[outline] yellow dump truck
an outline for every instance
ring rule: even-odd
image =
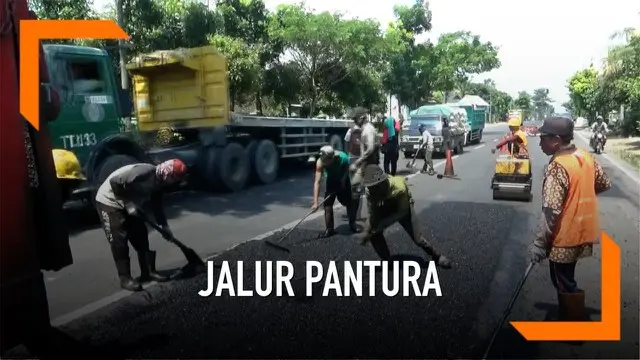
[[[288,160],[306,160],[317,153],[322,145],[330,144],[339,150],[344,148],[344,137],[351,123],[345,120],[267,117],[242,115],[230,112],[229,92],[226,59],[211,46],[155,52],[134,58],[127,66],[132,78],[133,97],[124,98],[117,85],[107,54],[103,50],[74,46],[58,46],[53,56],[57,62],[81,61],[80,65],[95,64],[96,72],[84,71],[91,76],[92,88],[88,90],[74,84],[64,84],[65,88],[82,90],[75,91],[76,101],[63,103],[62,117],[67,109],[78,108],[74,127],[67,127],[73,134],[61,133],[59,148],[73,152],[82,164],[82,178],[84,182],[71,192],[91,193],[114,170],[129,163],[140,161],[158,162],[175,157],[182,159],[189,168],[193,182],[203,189],[242,190],[251,179],[261,183],[271,183],[277,178],[281,163]],[[126,103],[133,104],[138,134],[122,134],[117,124],[127,114]]]

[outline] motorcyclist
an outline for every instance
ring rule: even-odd
[[[603,148],[606,143],[607,138],[605,134],[609,131],[607,125],[604,121],[603,117],[599,115],[598,115],[596,119],[596,122],[593,123],[591,127],[592,135],[590,139],[590,143],[591,147],[594,147],[594,140],[598,133],[602,133],[603,137]]]

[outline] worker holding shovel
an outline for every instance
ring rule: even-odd
[[[162,204],[162,188],[177,183],[186,175],[187,169],[184,163],[176,158],[157,165],[142,163],[127,165],[116,170],[109,176],[99,188],[95,200],[101,223],[109,242],[122,288],[131,291],[142,291],[141,282],[154,281],[162,282],[170,279],[158,273],[155,268],[155,252],[150,250],[148,235],[143,213],[139,208],[149,201],[156,221],[159,225],[163,237],[168,240],[173,239],[173,235],[168,225]],[[137,252],[141,273],[139,282],[131,278],[131,273],[128,240]]]
[[[434,176],[435,172],[432,158],[434,149],[434,141],[433,137],[427,129],[423,123],[418,126],[418,130],[422,137],[421,142],[422,140],[421,148],[418,152],[424,148],[425,154],[425,161],[421,173],[427,173]]]
[[[335,151],[329,144],[320,148],[320,157],[316,163],[316,169],[313,193],[313,200],[312,211],[317,210],[319,206],[318,201],[320,189],[320,183],[323,176],[326,178],[326,184],[325,199],[323,203],[325,214],[325,221],[326,229],[319,237],[329,237],[335,235],[333,207],[336,198],[340,203],[346,207],[349,221],[349,227],[354,233],[358,231],[356,224],[356,214],[358,206],[354,200],[352,194],[352,189],[349,170],[350,162],[349,156],[345,152],[339,151]]]
[[[451,268],[451,261],[443,255],[422,235],[417,217],[413,210],[414,201],[404,177],[398,176],[388,176],[378,165],[369,165],[365,168],[364,177],[364,183],[369,212],[369,216],[362,242],[363,245],[370,241],[374,249],[381,259],[386,261],[390,259],[390,252],[383,231],[397,222],[401,225],[415,243],[429,255],[438,266],[445,268]]]

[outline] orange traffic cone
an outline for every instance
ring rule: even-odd
[[[452,156],[452,150],[447,148],[446,153],[446,158],[444,174],[438,175],[438,179],[443,179],[441,178],[445,177],[453,179],[457,179],[457,177],[454,172]]]

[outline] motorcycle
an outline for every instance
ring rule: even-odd
[[[592,146],[596,154],[601,154],[603,150],[604,144],[604,136],[601,132],[597,132],[595,136],[594,137]]]

